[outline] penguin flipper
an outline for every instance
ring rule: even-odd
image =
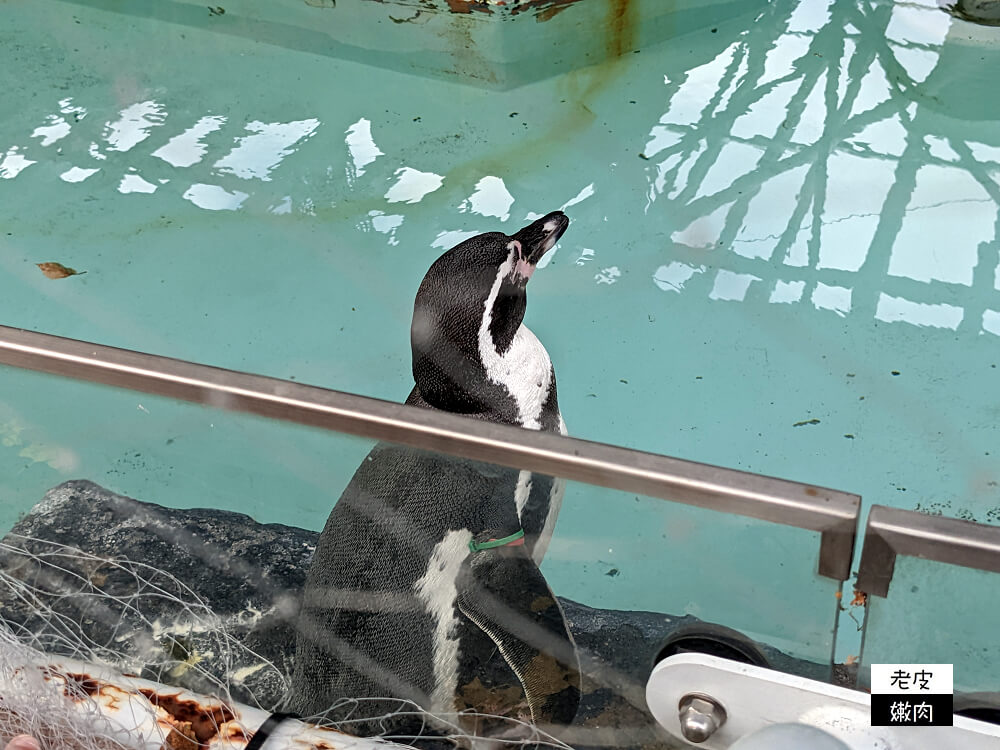
[[[560,605],[524,546],[481,550],[470,557],[465,579],[459,589],[457,600],[460,611],[492,640],[521,683],[535,724],[569,724],[575,716],[580,700],[580,676],[577,652]]]

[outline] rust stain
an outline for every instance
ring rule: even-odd
[[[867,602],[867,593],[854,589],[854,596],[851,602],[851,606],[864,606]]]
[[[181,697],[182,692],[176,689],[158,689],[137,687],[125,689],[109,681],[81,672],[68,672],[49,666],[38,667],[45,680],[57,684],[69,699],[79,702],[94,700],[103,708],[120,711],[137,695],[143,696],[155,709],[155,722],[165,737],[162,750],[199,750],[219,740],[235,747],[246,745],[253,735],[242,727],[237,720],[238,715],[232,707],[214,698]],[[340,745],[320,739],[315,739],[304,743],[309,750],[339,750]],[[357,738],[337,730],[323,728],[327,733],[353,740]]]
[[[89,676],[84,674],[68,673],[62,675],[47,669],[47,677],[58,676],[64,677],[66,681],[66,694],[75,689],[76,694],[83,694],[91,697],[100,694],[102,683]]]
[[[549,20],[562,11],[569,7],[568,4],[557,6],[553,6],[536,14],[536,22],[544,22]],[[574,1],[576,0],[569,0]]]
[[[169,724],[168,746],[174,750],[190,750],[219,736],[227,736],[232,739],[247,740],[246,735],[239,726],[230,723],[236,718],[236,714],[226,704],[204,705],[193,699],[182,699],[176,694],[162,692],[147,688],[139,688],[136,692],[146,698],[162,715],[156,722]],[[114,685],[81,673],[60,673],[46,669],[46,677],[65,680],[64,692],[69,698],[83,696],[99,699],[110,708],[118,707],[120,699],[129,695],[124,690]]]
[[[616,58],[632,50],[635,40],[635,33],[637,27],[633,0],[609,0],[608,28],[609,34],[607,51],[612,58]]]
[[[483,12],[487,14],[492,14],[492,9],[488,3],[483,0],[446,0],[449,10],[454,13],[468,14],[474,11]]]
[[[177,695],[165,694],[149,689],[139,689],[138,692],[147,698],[154,706],[162,709],[181,724],[189,724],[198,742],[204,744],[219,735],[222,725],[235,719],[235,713],[225,705],[205,706],[192,699],[181,699]]]
[[[819,492],[816,488],[810,487],[805,488],[805,494],[809,496],[815,497],[819,497]]]

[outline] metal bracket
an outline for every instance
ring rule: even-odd
[[[902,555],[971,568],[1000,573],[1000,526],[993,526],[962,520],[929,515],[917,512],[878,505],[874,505],[868,515],[856,588],[870,595],[886,598],[893,575],[896,557]]]
[[[845,521],[835,527],[821,532],[818,573],[823,576],[841,581],[847,580],[851,574],[851,567],[857,535],[857,520]]]

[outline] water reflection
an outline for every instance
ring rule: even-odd
[[[186,190],[182,197],[201,208],[209,210],[238,210],[245,199],[249,197],[247,193],[239,191],[230,192],[217,185],[195,183]]]
[[[696,268],[676,261],[666,266],[661,266],[654,274],[654,282],[657,286],[665,291],[669,291],[680,292],[684,287],[685,283],[691,279],[694,274],[706,272],[704,266]]]
[[[232,174],[243,179],[258,179],[269,182],[271,172],[288,156],[294,152],[294,146],[313,135],[320,123],[318,119],[311,118],[301,121],[264,123],[259,121],[250,122],[244,128],[252,134],[237,139],[237,146],[213,165],[218,172]]]
[[[707,294],[709,299],[729,302],[746,300],[752,284],[766,285],[770,304],[791,304],[808,299],[815,308],[844,316],[859,308],[881,320],[949,329],[972,326],[995,334],[993,311],[968,317],[954,303],[956,286],[981,288],[978,277],[996,275],[997,237],[1000,174],[997,145],[957,136],[951,121],[924,107],[922,84],[968,64],[942,54],[966,41],[932,0],[909,3],[836,3],[807,0],[796,5],[786,24],[758,23],[715,57],[675,81],[664,77],[670,105],[650,131],[642,155],[649,160],[646,214],[653,214],[664,199],[678,229],[671,234],[673,244],[720,267],[707,284],[692,282],[703,263],[673,263],[653,270],[653,283],[665,291]],[[844,272],[865,277],[862,289],[853,288]],[[783,267],[800,269],[801,279],[788,280]]]
[[[6,152],[0,160],[0,178],[7,179],[13,179],[22,171],[29,166],[38,162],[27,159],[20,151],[19,146],[11,146]]]
[[[740,274],[720,269],[716,275],[713,287],[708,298],[716,300],[739,301],[744,300],[751,284],[756,281],[761,281],[760,277],[747,274]]]
[[[208,115],[201,118],[192,126],[182,133],[171,138],[165,145],[154,151],[152,155],[159,158],[176,167],[189,167],[199,162],[206,154],[208,147],[203,142],[203,138],[209,134],[218,130],[225,124],[226,118],[222,116]]]
[[[156,185],[147,181],[137,174],[126,174],[122,179],[117,190],[122,194],[135,193],[143,193],[148,194],[153,193],[157,189]]]
[[[402,167],[395,172],[396,182],[386,193],[384,197],[388,203],[396,203],[403,202],[411,204],[420,202],[424,197],[440,188],[445,178],[432,172],[424,172],[408,167]]]
[[[789,282],[778,280],[775,284],[774,288],[769,299],[769,303],[789,304],[801,300],[805,287],[805,281],[791,281]]]
[[[316,117],[286,122],[267,122],[252,120],[243,125],[243,131],[250,134],[234,137],[235,144],[210,163],[210,174],[216,178],[233,177],[243,180],[271,181],[274,170],[315,134],[321,123]],[[101,129],[100,140],[89,143],[86,154],[96,162],[107,162],[112,152],[138,155],[136,148],[154,135],[156,129],[167,125],[168,107],[156,99],[143,99],[121,109],[115,118],[107,120]],[[201,163],[210,155],[211,146],[205,139],[226,127],[230,120],[224,115],[206,114],[152,150],[150,155],[175,168],[189,169]],[[45,149],[67,138],[88,113],[87,107],[75,104],[72,98],[59,100],[57,111],[42,118],[45,123],[32,131],[29,137],[38,139],[37,147]],[[117,192],[124,194],[156,192],[158,184],[137,174],[138,169],[124,161],[114,165],[90,166],[73,165],[59,174],[61,181],[72,183],[82,182],[103,169],[120,169]],[[182,193],[182,197],[198,207],[208,210],[239,210],[251,193],[214,183],[194,181]],[[12,179],[41,159],[30,159],[22,155],[22,147],[14,144],[0,160],[0,177]],[[291,209],[291,196],[286,196],[283,203],[272,206],[272,214],[288,213]],[[62,152],[61,146],[57,151],[44,151],[50,158],[58,159]],[[160,178],[159,184],[168,183],[170,178]],[[308,209],[308,199],[303,199],[303,209]],[[363,157],[355,156],[356,164]]]
[[[515,200],[508,190],[502,179],[488,174],[476,183],[475,190],[459,207],[460,212],[471,212],[484,216],[495,217],[505,222],[510,216],[510,209]]]
[[[830,310],[843,317],[851,310],[852,289],[836,286],[829,286],[818,281],[812,293],[811,300],[815,308],[820,309]]]
[[[121,111],[119,120],[106,122],[103,136],[109,150],[124,152],[128,151],[151,136],[153,128],[162,125],[166,117],[166,112],[163,106],[154,100],[149,100],[134,104]]]
[[[37,127],[31,134],[31,138],[41,138],[40,146],[48,146],[65,137],[70,133],[71,127],[65,116],[69,116],[78,122],[86,116],[86,109],[72,105],[72,98],[67,98],[59,101],[59,113],[48,115],[46,121],[50,124]]]
[[[100,168],[91,168],[87,169],[74,166],[60,175],[60,177],[63,181],[72,183],[81,182],[85,180],[92,175],[100,171]]]
[[[859,314],[927,326],[951,328],[955,319],[904,313],[881,302],[882,295],[920,305],[954,304],[958,290],[997,288],[998,208],[1000,201],[1000,144],[993,129],[956,130],[954,116],[989,121],[996,97],[952,93],[951,89],[979,85],[969,60],[988,65],[997,57],[983,39],[1000,39],[1000,31],[987,29],[970,38],[967,25],[941,12],[935,0],[904,3],[806,1],[771,5],[767,14],[686,71],[663,71],[636,60],[638,75],[660,86],[667,106],[641,139],[642,173],[589,162],[584,184],[561,208],[577,206],[603,191],[602,206],[624,191],[644,194],[645,224],[627,232],[631,236],[668,226],[670,259],[634,259],[629,267],[668,293],[695,294],[720,303],[754,300],[787,305],[802,302],[838,315]],[[173,180],[179,196],[200,209],[239,211],[260,205],[271,215],[307,214],[355,199],[363,205],[349,223],[360,231],[383,235],[388,246],[399,246],[409,207],[436,194],[434,210],[445,226],[433,226],[431,246],[445,249],[491,222],[531,220],[525,178],[494,165],[452,177],[446,166],[432,170],[400,149],[398,117],[355,114],[336,129],[334,153],[314,139],[328,124],[309,111],[287,121],[241,120],[217,113],[171,114],[162,97],[139,96],[106,114],[78,97],[61,98],[0,154],[0,178],[12,180],[46,159],[56,162],[62,182],[79,183],[104,170],[119,193],[135,201]],[[306,151],[327,170],[324,178],[298,174],[285,163],[295,152]],[[590,276],[596,286],[613,286],[627,265],[615,257]],[[995,333],[978,311],[961,317],[958,330]],[[600,249],[573,247],[576,266],[596,260]],[[284,167],[286,183],[270,192],[263,187]],[[74,131],[90,146],[70,154]],[[625,131],[626,119],[614,113],[614,126]]]
[[[353,170],[348,169],[348,179],[351,183],[365,173],[365,167],[374,162],[378,156],[385,155],[375,143],[371,133],[371,121],[366,118],[361,118],[347,129],[345,141],[353,161]]]
[[[903,298],[893,297],[882,292],[879,297],[875,315],[877,319],[889,322],[896,321],[905,321],[918,326],[929,326],[956,330],[963,319],[964,313],[962,308],[946,304],[927,304],[914,302]]]
[[[398,245],[399,243],[396,237],[396,230],[403,224],[404,216],[399,214],[394,214],[388,215],[381,211],[374,210],[369,212],[369,216],[371,228],[375,231],[388,235],[388,241],[390,245]],[[361,224],[362,231],[367,231],[367,224]]]

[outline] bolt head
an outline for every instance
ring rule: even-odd
[[[692,694],[683,697],[679,706],[680,711],[679,716],[682,734],[688,741],[696,744],[706,741],[722,726],[726,719],[725,711],[719,703],[707,696]]]

